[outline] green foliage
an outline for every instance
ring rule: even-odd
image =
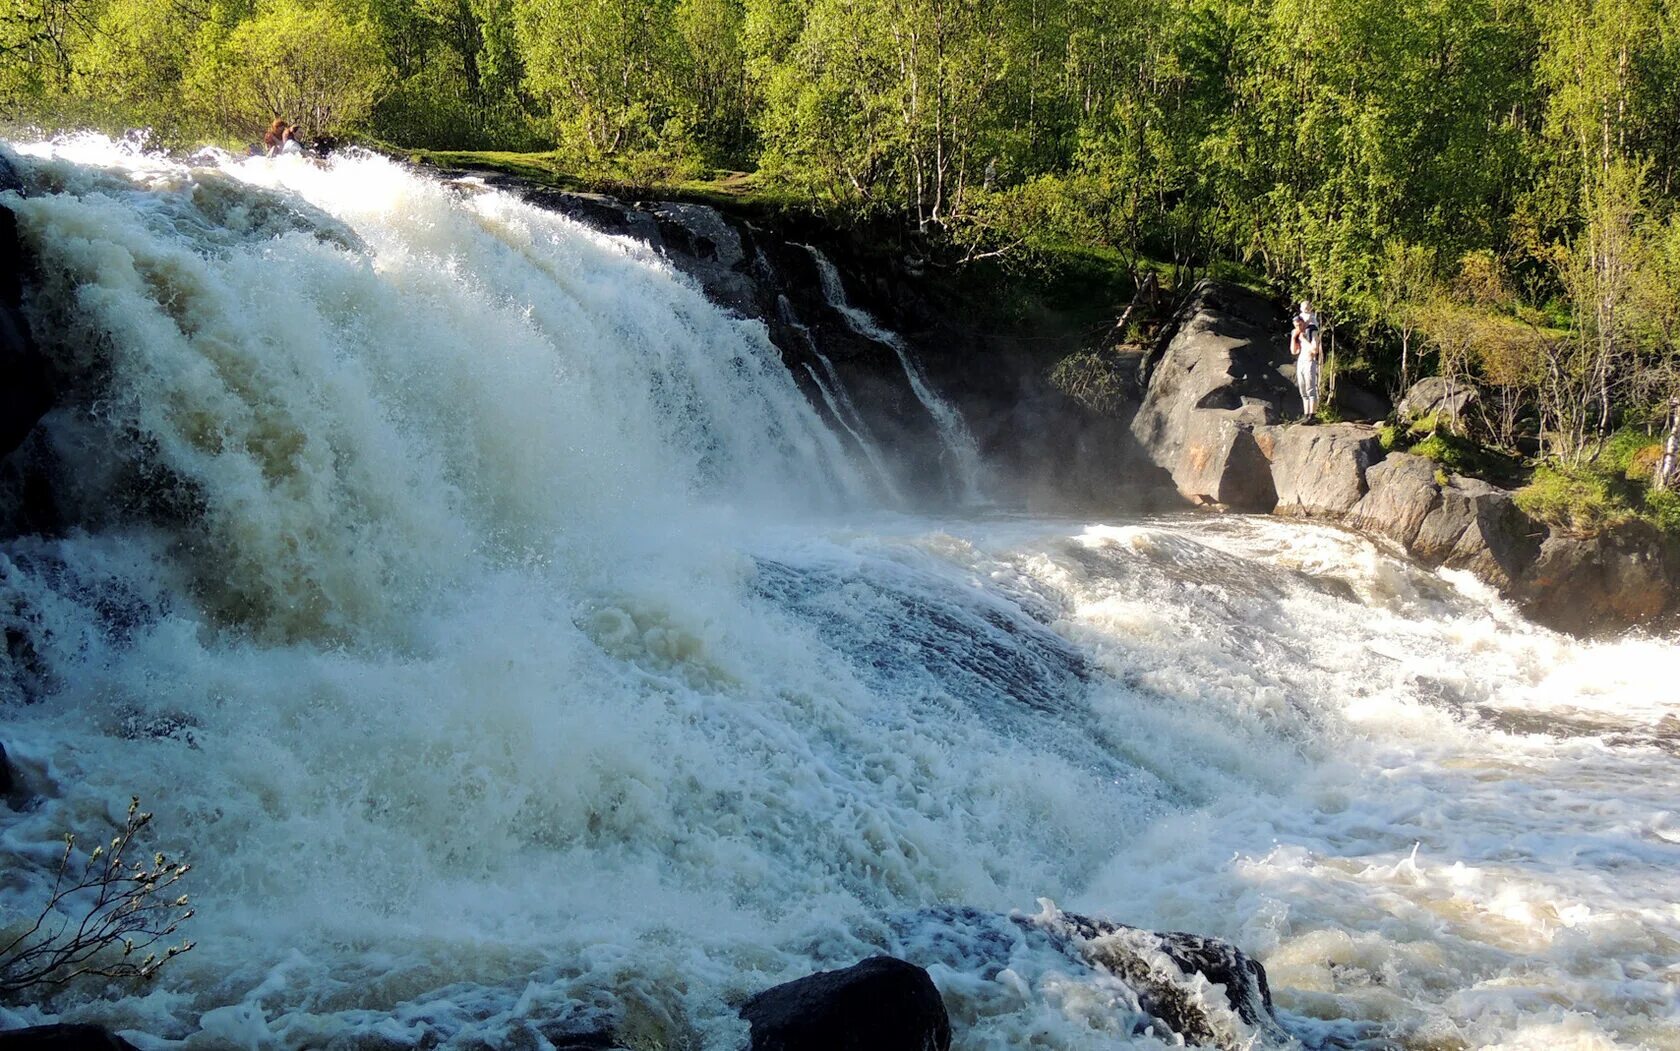
[[[1680,537],[1680,496],[1670,491],[1652,491],[1647,480],[1629,477],[1628,466],[1644,447],[1630,439],[1621,443],[1620,454],[1603,456],[1595,463],[1572,466],[1555,463],[1538,466],[1529,484],[1514,493],[1518,506],[1535,518],[1573,532],[1589,534],[1634,520],[1644,521],[1676,537]]]
[[[1524,472],[1521,458],[1471,439],[1433,426],[1433,417],[1424,417],[1405,430],[1393,423],[1384,425],[1378,432],[1385,451],[1403,451],[1426,458],[1438,464],[1446,472],[1487,479],[1507,484],[1522,478]]]
[[[1521,509],[1536,519],[1579,533],[1592,533],[1630,520],[1636,515],[1624,494],[1607,473],[1593,468],[1571,468],[1547,465],[1537,469],[1530,483],[1515,493],[1516,502]]]
[[[257,126],[276,116],[300,124],[308,135],[339,135],[366,122],[390,72],[374,37],[374,26],[327,5],[308,7],[288,3],[270,6],[257,16],[238,25],[210,51],[209,60],[194,68],[191,86],[212,111]]]

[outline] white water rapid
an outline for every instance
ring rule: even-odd
[[[91,982],[0,1007],[0,1028],[57,1018],[110,1024],[146,1048],[550,1047],[562,1032],[611,1025],[632,1048],[737,1049],[746,1041],[734,1004],[772,984],[887,950],[927,967],[946,998],[959,1051],[1157,1047],[1123,984],[1025,942],[988,942],[939,920],[953,906],[1053,919],[1052,906],[1232,939],[1266,965],[1283,1023],[1304,1048],[1680,1049],[1680,644],[1656,638],[1583,643],[1534,627],[1464,575],[1428,572],[1342,530],[1262,518],[1187,516],[1102,524],[1002,516],[934,518],[871,510],[870,484],[801,396],[760,327],[725,315],[649,252],[483,188],[444,185],[377,158],[176,161],[88,138],[12,147],[29,192],[8,198],[42,271],[30,312],[57,356],[82,359],[98,395],[45,420],[70,530],[0,545],[0,611],[13,653],[0,687],[0,736],[31,801],[0,807],[0,926],[44,901],[65,830],[107,839],[134,794],[154,813],[153,842],[190,860],[196,946],[146,987]]]

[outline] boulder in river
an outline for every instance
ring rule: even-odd
[[[747,1002],[739,1012],[751,1025],[751,1051],[948,1051],[951,1036],[949,1020],[942,997],[925,969],[893,957],[878,956],[841,970],[820,972],[763,991]]]

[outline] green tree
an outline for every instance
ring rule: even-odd
[[[189,88],[206,114],[226,127],[255,127],[276,116],[299,123],[308,135],[340,135],[364,126],[390,78],[390,67],[378,44],[373,24],[330,6],[307,6],[288,0],[265,6],[257,16],[239,23],[218,40],[219,26],[200,36],[205,52],[188,74]]]

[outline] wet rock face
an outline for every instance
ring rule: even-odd
[[[11,209],[0,203],[0,461],[9,457],[22,443],[53,402],[53,391],[44,365],[33,343],[28,323],[22,312],[22,292],[28,258],[18,235],[16,219]],[[0,156],[0,192],[20,189],[16,174]]]
[[[951,1040],[950,1022],[941,996],[925,969],[892,957],[871,958],[843,970],[820,972],[767,990],[750,999],[739,1011],[751,1026],[751,1051],[948,1051]]]

